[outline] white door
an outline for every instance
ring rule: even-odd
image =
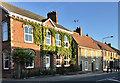
[[[46,67],[47,69],[50,68],[50,56],[48,55],[46,55]]]

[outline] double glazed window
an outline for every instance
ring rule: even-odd
[[[69,47],[69,43],[68,38],[66,35],[64,38],[65,47],[68,48]]]
[[[8,29],[7,22],[4,22],[2,26],[3,30],[2,28],[3,34],[3,41],[7,41],[8,39]]]
[[[50,31],[47,31],[47,45],[51,45],[51,35]]]
[[[4,52],[3,55],[3,66],[4,70],[8,70],[9,68],[9,57],[8,53]]]
[[[66,55],[64,58],[64,66],[69,66],[69,55]]]
[[[26,68],[34,68],[34,60],[31,61],[33,62],[26,62]],[[30,52],[30,54],[34,56],[35,54],[36,53]]]
[[[25,42],[32,43],[33,43],[33,30],[31,26],[26,25],[25,28]]]
[[[56,44],[57,46],[61,46],[61,39],[60,34],[56,34]]]
[[[57,55],[56,58],[56,67],[61,67],[61,55]]]

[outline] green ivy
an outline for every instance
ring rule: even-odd
[[[18,19],[13,17],[13,19],[17,20],[21,22],[23,22],[24,25],[31,25],[32,26],[34,31],[33,30],[34,40],[35,44],[42,45],[42,55],[44,55],[48,53],[57,54],[66,55],[70,55],[70,58],[72,58],[72,47],[71,46],[68,48],[63,48],[65,47],[64,38],[66,35],[69,39],[69,44],[72,45],[72,36],[69,34],[59,31],[57,31],[53,28],[51,28],[43,26],[40,25],[32,22],[28,22],[24,20]],[[55,41],[55,46],[44,45],[44,42],[45,38],[47,35],[46,31],[49,30],[50,31],[52,36],[54,37]],[[61,47],[57,47],[56,44],[56,34],[60,34],[61,36]]]

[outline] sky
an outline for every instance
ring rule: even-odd
[[[72,30],[72,31],[76,29],[76,27],[81,27],[83,35],[85,35],[87,34],[94,39],[99,41],[102,42],[102,40],[105,36],[106,37],[113,35],[115,37],[111,38],[108,38],[104,40],[104,42],[111,43],[113,47],[118,48],[118,3],[116,2],[8,2],[10,3],[17,6],[35,13],[41,15],[39,16],[47,17],[47,13],[53,11],[57,11],[58,15],[58,23],[68,29]],[[79,20],[76,24],[74,21],[74,20]]]

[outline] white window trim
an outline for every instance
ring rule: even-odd
[[[60,39],[62,38],[59,38],[60,36],[60,34],[55,34],[59,36],[58,37],[58,39],[56,39],[56,46],[61,47],[61,40]],[[60,45],[57,45],[57,41],[60,42]]]
[[[86,61],[85,62],[85,71],[89,70],[88,69],[88,61]],[[87,62],[87,70],[86,67],[86,62]]]
[[[8,41],[8,25],[7,25],[7,31],[3,31],[3,28],[4,28],[3,25],[8,22],[5,22],[2,24],[2,35],[4,34],[4,32],[6,32],[7,33],[7,39],[4,40],[2,39],[2,41]],[[3,36],[2,36],[3,37]]]
[[[69,67],[70,66],[69,61],[69,56],[70,55],[66,55],[66,58],[68,56],[68,59],[64,59],[64,63],[66,61],[68,61],[68,65],[64,65],[64,67]]]
[[[49,66],[50,64],[50,56],[51,55],[47,54],[45,56],[45,65],[46,63],[46,59],[49,58]],[[48,70],[50,67],[51,66],[47,67],[45,66]],[[48,56],[47,57],[47,55],[48,55]]]
[[[8,60],[8,67],[9,65],[9,58],[7,59],[5,59],[5,53],[3,53],[3,69],[5,70],[9,70],[9,66],[8,68],[5,68],[5,61]]]
[[[98,52],[96,50],[96,58],[98,58]]]
[[[26,33],[25,32],[25,26],[30,27],[31,26],[26,25],[25,24],[24,29],[24,41],[27,43],[33,43],[33,29],[32,30],[32,34],[30,34]],[[30,35],[32,36],[32,41],[26,41],[25,39],[25,35],[27,35],[25,34]],[[31,27],[31,28],[32,28],[33,27]]]
[[[62,65],[61,61],[62,63],[61,58],[62,58],[61,55],[56,55],[60,57],[60,59],[56,59],[56,61],[60,61],[60,65],[57,65],[56,63],[56,67],[61,67]]]
[[[96,69],[98,69],[98,59],[96,62]]]
[[[51,45],[51,35],[50,33],[50,38],[48,37],[46,37],[46,43],[47,45]],[[47,39],[50,39],[50,44],[47,44]],[[46,32],[52,33],[50,31],[45,32],[48,33]]]
[[[91,58],[94,58],[93,53],[93,51],[91,51]]]
[[[69,48],[69,39],[68,41],[64,41],[65,44],[67,42],[68,43],[68,47],[65,46],[64,48]],[[66,36],[64,36],[68,38],[67,39],[69,38]]]
[[[87,50],[85,50],[85,58],[87,58]]]

